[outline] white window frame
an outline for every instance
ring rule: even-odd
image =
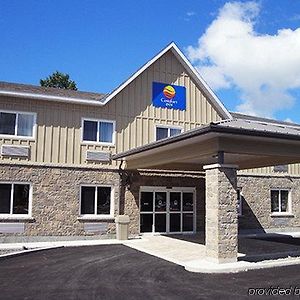
[[[168,137],[172,137],[170,135],[170,130],[173,129],[179,129],[181,134],[183,131],[183,127],[178,125],[172,125],[158,124],[159,123],[155,124],[154,129],[154,138],[156,142],[157,140],[157,133],[156,135],[157,131],[157,128],[164,128],[168,129]]]
[[[111,146],[115,146],[116,136],[116,121],[114,120],[102,119],[86,118],[82,118],[81,121],[81,141],[83,144],[104,145]],[[100,122],[112,123],[113,125],[112,143],[108,142],[102,142],[98,140],[99,138],[99,134]],[[84,140],[84,121],[90,121],[97,122],[97,141],[88,141]]]
[[[237,188],[237,200],[238,202],[237,207],[238,217],[239,217],[243,215],[243,205],[242,201],[243,197],[241,188]],[[238,196],[239,194],[239,198]]]
[[[94,219],[105,220],[109,220],[114,219],[115,200],[114,199],[114,186],[112,185],[107,185],[89,184],[81,184],[80,187],[80,196],[79,215],[79,219],[85,219],[90,220],[88,219],[96,220]],[[97,214],[97,195],[98,191],[97,188],[99,187],[107,187],[111,188],[111,192],[110,197],[111,197],[110,202],[110,214]],[[93,214],[81,214],[82,196],[82,187],[94,187],[95,189],[94,201],[95,209],[95,213]]]
[[[0,138],[9,138],[18,139],[35,140],[36,136],[37,120],[37,113],[35,112],[16,111],[6,110],[2,110],[1,108],[0,113],[5,113],[16,114],[15,131],[14,135],[6,134],[0,134]],[[32,136],[25,136],[17,135],[17,131],[18,127],[17,126],[18,122],[18,118],[19,114],[29,115],[33,115],[34,121],[32,131]]]
[[[0,213],[0,219],[27,219],[32,217],[32,184],[29,182],[22,182],[16,181],[12,182],[6,181],[1,181],[0,184],[9,184],[11,185],[10,204],[10,213]],[[14,185],[18,185],[16,184],[25,185],[29,185],[29,190],[28,209],[28,214],[14,214],[12,213],[13,205],[13,201]]]
[[[288,188],[271,188],[270,191],[270,197],[271,215],[273,216],[275,216],[280,215],[278,216],[287,215],[292,215],[292,205],[291,190]],[[272,200],[271,195],[272,191],[278,191],[279,193],[278,202],[279,200],[278,206],[279,204],[279,212],[273,212],[272,209],[272,205],[271,207]],[[282,212],[281,209],[281,191],[287,191],[288,193],[288,204],[287,206],[288,208],[286,212]]]

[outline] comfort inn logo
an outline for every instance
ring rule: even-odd
[[[163,93],[166,98],[170,99],[174,98],[174,97],[176,93],[175,89],[170,85],[166,86],[165,87],[163,90]]]
[[[168,84],[156,82],[153,82],[152,93],[153,93],[152,98],[152,102],[155,107],[159,107],[173,109],[185,110],[186,108],[186,88],[182,86],[180,86]]]

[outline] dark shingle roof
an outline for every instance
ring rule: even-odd
[[[236,119],[230,120],[225,120],[213,123],[217,128],[224,128],[233,129],[246,132],[251,132],[253,133],[258,132],[262,132],[268,134],[278,134],[287,135],[300,136],[300,126],[295,124],[296,125],[285,125],[280,123],[270,122],[264,122],[256,120],[250,120],[239,118],[240,119]]]
[[[244,120],[255,121],[265,123],[281,125],[289,126],[294,127],[300,127],[300,124],[290,122],[282,121],[277,120],[268,118],[254,116],[248,115],[243,114],[234,112],[230,112],[230,113],[234,119],[240,119]]]
[[[54,96],[72,98],[90,100],[94,100],[92,101],[98,100],[102,100],[106,95],[107,94],[89,92],[69,90],[65,89],[53,88],[37,86],[33,85],[14,83],[12,83],[0,81],[0,90],[4,91],[22,93],[34,94],[38,94],[50,96]]]

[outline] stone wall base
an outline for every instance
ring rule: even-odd
[[[168,174],[160,175],[156,173],[147,172],[133,173],[132,183],[128,189],[121,187],[118,170],[95,170],[84,168],[71,168],[34,166],[0,165],[0,182],[30,182],[33,188],[32,203],[32,218],[27,220],[8,220],[0,219],[0,223],[23,223],[25,229],[23,233],[7,234],[0,234],[2,238],[14,235],[22,240],[22,237],[39,237],[40,240],[70,237],[74,238],[78,237],[97,238],[109,237],[115,235],[115,225],[114,220],[92,220],[88,221],[79,219],[80,186],[85,184],[104,185],[111,184],[114,188],[115,217],[119,214],[125,214],[130,216],[129,236],[139,236],[139,192],[141,186],[190,187],[196,187],[196,198],[197,232],[205,231],[205,179],[196,176],[192,177],[186,174]],[[283,231],[300,231],[300,177],[238,175],[237,185],[241,190],[243,197],[243,214],[239,219],[239,232],[252,230],[258,232]],[[292,214],[288,216],[275,217],[271,213],[270,188],[290,188],[292,205]],[[89,223],[100,223],[102,232],[86,232],[84,228]]]
[[[289,231],[293,228],[297,231],[300,227],[300,179],[298,176],[297,178],[288,176],[263,176],[239,175],[237,181],[237,186],[241,191],[243,197],[242,206],[242,216],[239,217],[239,229],[242,233],[243,230],[254,230],[258,232],[279,231]],[[290,190],[291,204],[292,209],[290,215],[282,215],[280,216],[272,214],[271,209],[271,189],[286,189]]]
[[[79,219],[80,209],[80,193],[81,185],[111,185],[114,191],[113,201],[115,209],[114,215],[118,215],[119,211],[119,202],[120,180],[117,170],[113,171],[72,168],[27,167],[7,165],[1,165],[0,170],[0,182],[26,182],[31,184],[32,188],[32,217],[26,220],[10,219],[0,219],[0,226],[8,226],[13,222],[17,228],[19,233],[10,233],[0,234],[0,237],[13,235],[18,236],[39,236],[41,240],[46,237],[53,236],[56,241],[58,236],[65,238],[67,236],[99,236],[115,233],[115,228],[114,219],[110,220],[83,220]],[[99,223],[99,231],[86,230],[88,223]],[[23,226],[24,230],[19,229]]]

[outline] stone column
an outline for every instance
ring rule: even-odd
[[[237,181],[236,172],[237,166],[233,165],[217,164],[209,165],[203,167],[206,173],[206,258],[212,262],[221,263],[233,262],[237,261],[238,241],[238,229],[237,200],[236,187]]]

